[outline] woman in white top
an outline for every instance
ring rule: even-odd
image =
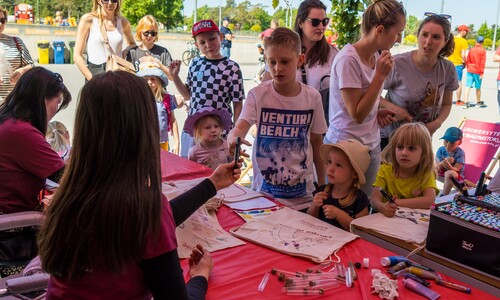
[[[73,58],[75,63],[88,81],[94,76],[105,71],[105,67],[108,55],[108,51],[101,33],[101,27],[102,25],[107,33],[110,46],[114,54],[124,57],[130,48],[135,46],[135,42],[133,36],[130,24],[127,19],[120,15],[121,0],[93,0],[93,7],[92,12],[84,15],[81,19],[78,28]],[[87,63],[83,58],[83,54],[85,47],[87,50]],[[125,51],[122,46],[125,37],[127,46]]]
[[[365,175],[366,182],[361,188],[367,195],[371,195],[372,185],[375,180],[380,164],[380,135],[379,124],[384,127],[395,121],[394,112],[387,110],[379,110],[380,97],[384,80],[389,74],[393,66],[393,59],[389,50],[395,43],[401,41],[401,34],[405,27],[405,11],[402,5],[395,0],[378,0],[369,6],[363,15],[361,27],[362,33],[360,40],[353,44],[347,44],[335,57],[331,71],[329,112],[330,124],[325,137],[325,143],[335,143],[341,140],[356,139],[371,149],[371,163]]]
[[[7,22],[8,13],[6,9],[0,6],[0,76],[0,103],[3,101],[13,88],[18,79],[28,70],[33,67],[34,62],[27,48],[22,40],[18,37],[8,35],[4,34],[5,26]]]
[[[328,89],[329,85],[329,80],[331,68],[334,58],[339,51],[338,49],[328,43],[324,34],[330,20],[327,16],[326,7],[320,0],[305,0],[300,4],[295,21],[294,30],[301,36],[302,51],[305,55],[305,62],[297,71],[297,80],[313,87],[318,90]],[[328,104],[327,101],[324,105],[325,113],[328,112]],[[328,114],[324,114],[328,124]]]

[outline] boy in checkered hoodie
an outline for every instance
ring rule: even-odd
[[[220,51],[222,38],[218,26],[211,20],[202,20],[193,25],[192,29],[192,33],[196,46],[204,56],[194,58],[189,67],[187,78],[185,84],[179,77],[180,61],[175,59],[169,67],[169,70],[172,76],[172,80],[180,94],[186,99],[190,100],[188,115],[189,117],[204,107],[210,107],[221,110],[227,110],[233,118],[233,122],[236,122],[242,110],[242,103],[244,99],[244,93],[243,80],[240,67],[237,63],[223,56]],[[183,131],[181,138],[181,156],[187,157],[188,151],[194,144],[193,138]],[[227,132],[223,132],[223,138],[226,137]]]

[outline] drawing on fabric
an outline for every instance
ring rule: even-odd
[[[420,222],[423,222],[428,223],[430,219],[430,215],[426,213],[423,212],[410,209],[402,209],[398,208],[396,212],[395,217],[408,220],[409,221],[413,223],[418,225],[420,220]]]
[[[323,261],[336,250],[357,237],[352,233],[342,230],[309,215],[285,207],[274,212],[269,216],[260,218],[230,230],[233,235],[290,255],[304,257],[319,262]]]
[[[260,121],[258,125],[258,136],[256,146],[256,157],[261,174],[263,178],[263,183],[261,189],[277,198],[290,199],[306,196],[307,181],[297,174],[304,174],[303,170],[307,169],[307,155],[309,144],[308,134],[313,116],[313,110],[287,110],[263,108],[261,112]]]
[[[201,245],[210,252],[232,247],[243,245],[244,243],[227,232],[221,227],[216,218],[211,216],[206,209],[204,205],[176,228],[176,235],[178,243],[178,252],[180,258],[188,258],[197,243]]]

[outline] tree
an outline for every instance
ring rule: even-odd
[[[333,11],[332,23],[339,35],[337,43],[340,47],[348,43],[353,43],[358,40],[360,34],[360,30],[358,12],[366,10],[366,7],[372,2],[369,0],[332,0],[332,13]]]
[[[416,16],[410,15],[408,18],[408,20],[405,27],[405,35],[412,35],[416,36],[417,35],[418,27],[419,27],[421,22]]]
[[[492,39],[493,37],[490,28],[488,26],[486,20],[480,27],[477,33],[478,36],[483,36],[484,38],[488,38]]]
[[[149,14],[153,14],[157,21],[162,24],[168,29],[178,26],[182,21],[181,11],[183,7],[183,3],[182,0],[123,0],[121,10],[122,14],[129,20],[131,24],[136,25],[142,17]]]

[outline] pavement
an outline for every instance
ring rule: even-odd
[[[452,126],[457,126],[464,117],[475,120],[479,120],[487,122],[500,122],[499,107],[497,101],[497,85],[498,63],[492,63],[493,53],[487,52],[487,67],[484,75],[482,87],[482,99],[488,107],[483,108],[473,107],[468,109],[464,109],[460,106],[453,105],[450,115],[441,128],[436,131],[433,138],[433,145],[434,153],[442,144],[442,140],[438,139],[443,136],[445,130]],[[81,74],[76,66],[71,64],[59,65],[50,64],[42,66],[53,71],[61,74],[65,83],[72,95],[73,99],[68,108],[56,115],[54,119],[62,122],[67,126],[69,131],[73,132],[76,107],[79,92],[84,83],[84,78]],[[255,64],[251,64],[245,63],[240,65],[244,80],[245,93],[258,84],[253,79],[257,70],[258,62],[258,53],[256,48],[254,54],[254,58]],[[180,129],[183,125],[186,117],[186,113],[182,108],[175,111]],[[391,53],[398,53],[408,51],[414,48],[402,46],[392,48]],[[186,78],[187,67],[183,64],[179,75],[182,79]],[[475,90],[473,89],[470,94],[470,103],[475,103]],[[167,88],[171,93],[177,93],[174,85],[170,84]],[[238,53],[236,52],[233,59],[238,62]],[[248,62],[248,56],[243,59]],[[177,58],[173,50],[174,59]],[[170,45],[162,45],[168,48]],[[463,82],[465,84],[465,75]]]

